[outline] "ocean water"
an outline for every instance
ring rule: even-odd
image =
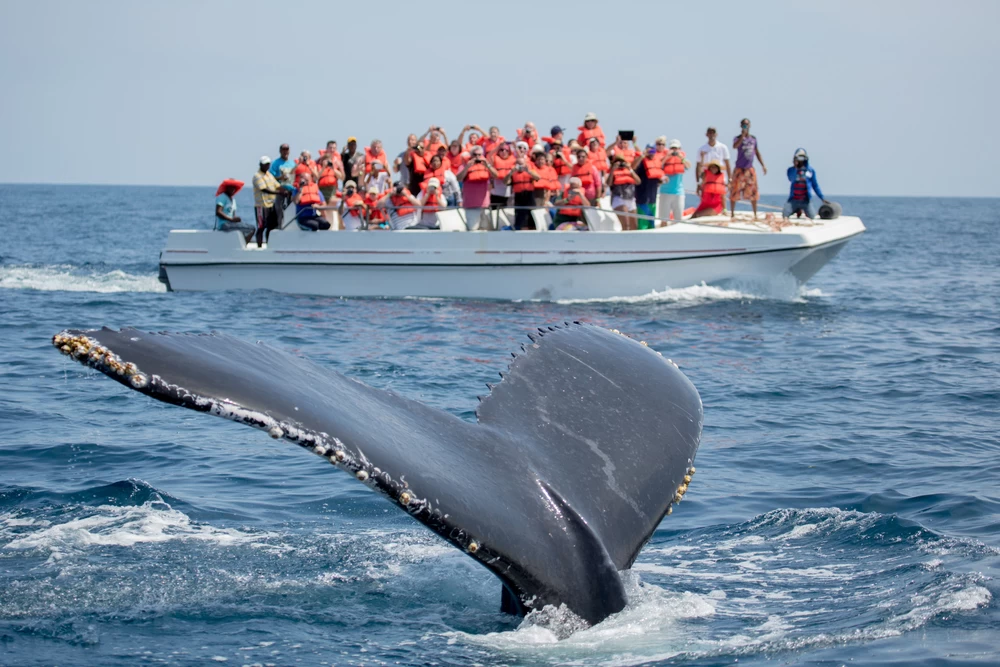
[[[165,293],[156,278],[158,253],[170,228],[209,226],[213,191],[195,188],[0,186],[0,638],[0,664],[549,665],[956,665],[1000,663],[1000,369],[1000,209],[996,200],[841,198],[846,212],[861,216],[869,228],[801,290],[779,280],[772,287],[698,286],[630,299],[580,303],[502,303],[441,300],[346,300],[255,292]],[[475,400],[533,328],[566,320],[583,320],[632,334],[676,361],[702,393],[706,423],[694,481],[683,503],[661,524],[628,577],[629,607],[595,627],[580,629],[557,611],[521,620],[499,614],[499,585],[493,576],[363,486],[312,455],[237,424],[153,402],[58,354],[48,341],[64,327],[134,326],[156,330],[222,331],[274,343],[348,375],[474,419]]]

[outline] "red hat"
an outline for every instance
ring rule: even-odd
[[[216,192],[216,197],[229,188],[235,188],[234,195],[240,191],[244,187],[244,182],[232,178],[228,179],[225,179],[219,186]]]

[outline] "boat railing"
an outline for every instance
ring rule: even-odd
[[[537,231],[546,231],[561,209],[582,209],[584,213],[583,220],[590,231],[621,231],[618,214],[625,213],[638,220],[647,220],[653,222],[654,227],[665,227],[682,223],[688,225],[717,229],[721,226],[728,225],[729,221],[700,222],[696,219],[686,218],[679,221],[634,212],[620,211],[599,206],[588,205],[554,204],[546,207],[507,205],[502,206],[490,205],[483,207],[443,206],[434,207],[437,213],[456,212],[461,224],[468,228],[468,216],[470,211],[487,212],[494,230],[514,226],[514,213],[519,210],[526,210],[530,212]],[[746,226],[738,229],[742,231],[768,233],[777,231],[769,226]],[[336,216],[340,205],[331,204],[311,207],[317,211],[330,211]],[[286,229],[308,209],[304,210],[282,224],[281,229]],[[535,219],[535,211],[540,213],[542,220]],[[331,223],[339,221],[339,216],[332,220],[328,219]],[[388,214],[392,207],[382,209]],[[543,228],[538,225],[544,220]],[[587,211],[592,212],[591,216],[586,215]],[[748,222],[742,220],[736,222]]]

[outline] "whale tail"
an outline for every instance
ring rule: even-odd
[[[687,489],[702,428],[702,405],[696,389],[676,367],[651,349],[616,332],[576,323],[539,330],[477,409],[477,425],[388,391],[376,389],[283,351],[219,334],[144,333],[135,329],[61,332],[52,341],[63,351],[133,389],[159,400],[245,423],[309,449],[381,493],[420,522],[494,572],[504,584],[503,610],[518,612],[561,603],[592,624],[625,607],[624,588],[618,572],[629,568],[657,526]]]

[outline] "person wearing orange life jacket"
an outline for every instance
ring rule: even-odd
[[[462,192],[467,229],[471,231],[481,229],[489,230],[492,228],[491,219],[486,213],[490,203],[490,181],[499,177],[496,169],[485,159],[482,147],[477,145],[473,147],[468,161],[456,176],[457,180],[462,184]]]
[[[373,139],[369,147],[365,147],[364,163],[365,162],[364,171],[365,175],[371,172],[373,162],[377,161],[384,165],[388,165],[388,159],[383,147],[380,139]]]
[[[583,208],[590,204],[583,187],[580,177],[572,176],[563,194],[556,202],[560,206],[552,227],[558,231],[573,230],[584,230],[589,229],[583,221]]]
[[[567,186],[572,173],[573,160],[571,159],[569,151],[563,147],[561,139],[555,137],[550,144],[550,155],[552,158],[552,167],[556,170],[561,192]]]
[[[326,202],[317,184],[313,182],[311,174],[307,172],[302,174],[300,184],[295,193],[293,200],[296,205],[296,220],[300,228],[308,231],[329,230],[331,226],[329,222],[320,216],[315,208]]]
[[[685,205],[684,175],[687,170],[691,168],[691,163],[686,157],[679,140],[674,139],[671,142],[663,160],[664,182],[660,185],[657,203],[658,214],[663,221],[671,219],[675,222],[681,222]]]
[[[595,137],[589,140],[588,158],[592,165],[602,174],[606,174],[610,169],[610,164],[608,160],[606,152],[600,144],[598,139]]]
[[[437,177],[432,177],[428,179],[426,187],[418,198],[421,208],[421,217],[419,222],[416,227],[422,229],[438,229],[440,225],[437,216],[437,210],[447,207],[447,203],[445,198],[441,191],[441,184]]]
[[[440,155],[436,155],[429,159],[428,170],[425,175],[425,179],[421,185],[421,189],[425,190],[429,179],[433,178],[437,178],[439,183],[439,191],[445,198],[447,206],[452,208],[463,206],[461,187],[455,175],[443,164],[443,160]]]
[[[294,184],[297,188],[304,173],[309,173],[314,182],[318,180],[319,174],[318,165],[312,159],[309,151],[303,150],[300,156],[293,171],[294,177]]]
[[[436,154],[440,146],[447,148],[449,142],[446,134],[440,126],[430,126],[426,132],[419,138],[419,142],[423,144],[426,152],[428,156],[432,156]]]
[[[656,208],[658,189],[664,177],[661,159],[658,155],[654,145],[647,145],[644,153],[637,153],[630,167],[640,176],[640,182],[636,188],[636,200],[638,219],[637,227],[641,230],[655,228]]]
[[[590,203],[596,205],[601,197],[603,189],[603,184],[600,172],[594,166],[590,161],[588,151],[581,147],[576,149],[576,163],[572,168],[571,177],[575,177],[580,179],[583,190]]]
[[[545,207],[549,204],[550,198],[553,194],[559,190],[558,175],[553,167],[550,166],[546,155],[540,146],[536,146],[533,150],[532,155],[535,171],[539,174],[540,178],[534,182],[534,202],[536,207]]]
[[[726,182],[726,175],[723,169],[723,163],[716,158],[708,162],[698,187],[698,193],[702,199],[691,217],[695,218],[722,214],[724,206],[724,197],[728,190]]]
[[[318,182],[318,186],[326,201],[332,200],[339,187],[339,183],[344,177],[343,171],[338,167],[339,163],[339,155],[337,162],[327,156],[324,156],[321,161]]]
[[[487,153],[487,157],[497,174],[492,183],[490,194],[490,211],[496,211],[506,207],[511,196],[511,189],[507,182],[507,177],[516,164],[516,157],[509,142],[504,141],[496,145],[493,150]]]
[[[390,228],[394,230],[400,230],[410,228],[419,222],[419,213],[420,201],[410,193],[408,189],[401,183],[395,183],[392,190],[381,197],[376,206],[388,212]]]
[[[619,155],[614,158],[611,169],[606,178],[606,185],[610,188],[612,197],[611,202],[612,208],[617,212],[623,231],[632,231],[637,229],[637,220],[635,215],[636,205],[635,190],[640,181],[638,174],[630,167],[623,156]]]
[[[428,168],[427,157],[423,143],[417,140],[414,145],[408,148],[404,155],[404,163],[407,168],[409,176],[408,188],[413,195],[419,194],[421,190],[420,185],[424,179]]]
[[[374,186],[370,186],[363,200],[368,214],[368,220],[367,229],[371,230],[388,229],[388,224],[384,208],[377,207],[380,196],[378,189]]]
[[[615,157],[623,157],[629,165],[634,162],[636,155],[640,153],[638,149],[638,140],[634,135],[631,141],[622,139],[621,135],[617,135],[615,143],[605,149],[609,159],[613,161]]]
[[[535,204],[535,183],[540,180],[541,176],[532,163],[522,156],[518,156],[514,167],[506,177],[506,183],[511,186],[515,209],[514,230],[520,230],[535,229],[530,213]]]
[[[321,173],[325,166],[330,165],[336,167],[343,175],[344,169],[340,154],[335,140],[329,140],[326,144],[326,148],[318,151],[317,162],[318,167]],[[342,181],[345,176],[341,176]]]
[[[578,127],[580,133],[577,138],[581,145],[588,146],[591,139],[594,138],[598,139],[599,147],[603,150],[605,147],[606,141],[604,133],[598,124],[598,118],[593,112],[585,114],[583,126]]]
[[[498,126],[491,126],[488,133],[480,140],[480,144],[483,148],[488,159],[490,155],[499,145],[506,142],[505,138],[501,135]],[[477,125],[472,125],[471,127],[481,132],[481,128]]]
[[[443,162],[446,160],[445,166],[457,175],[462,169],[468,158],[462,148],[462,144],[460,139],[455,139],[450,143],[444,156]]]
[[[518,128],[517,131],[518,141],[523,141],[532,147],[540,141],[537,129],[534,123],[530,121],[526,121],[523,128]]]
[[[367,206],[363,198],[357,191],[357,186],[356,182],[352,180],[345,181],[343,194],[338,209],[345,230],[350,231],[364,230],[366,226]]]

